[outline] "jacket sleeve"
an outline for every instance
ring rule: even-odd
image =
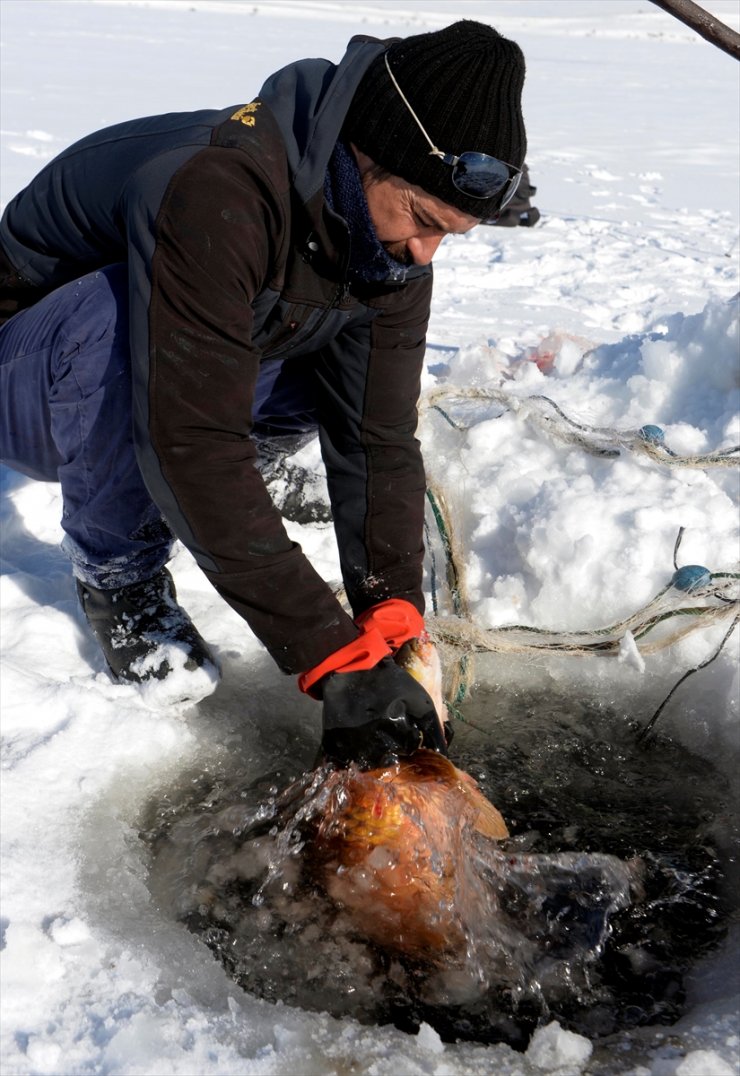
[[[346,590],[355,615],[388,598],[403,598],[423,614],[423,527],[426,484],[420,445],[415,435],[418,418],[417,410],[432,286],[431,272],[374,302],[376,318],[341,335],[323,351],[318,367],[320,432]]]
[[[127,193],[131,285],[135,439],[140,466],[152,496],[176,535],[186,544],[218,592],[247,622],[284,672],[302,672],[358,636],[358,630],[298,547],[288,536],[254,463],[255,450],[250,438],[252,406],[260,355],[252,343],[252,299],[265,286],[276,255],[274,244],[285,232],[281,201],[253,168],[244,166],[235,153],[209,146],[173,173],[154,222],[147,212],[149,175],[141,173]]]

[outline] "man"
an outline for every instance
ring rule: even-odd
[[[225,109],[138,119],[91,135],[64,152],[9,204],[0,225],[2,461],[34,477],[62,482],[64,549],[72,561],[80,602],[115,679],[134,682],[215,668],[207,646],[179,605],[166,567],[174,534],[188,547],[217,591],[248,623],[284,672],[298,675],[301,689],[323,700],[324,748],[339,761],[375,762],[388,751],[411,752],[421,743],[443,752],[445,745],[428,694],[391,660],[396,648],[423,631],[422,544],[425,479],[415,427],[435,252],[445,234],[460,234],[500,212],[517,188],[526,149],[520,102],[525,63],[517,45],[477,22],[461,21],[445,29],[389,42],[355,37],[338,66],[317,58],[292,64],[269,78],[254,102]],[[259,447],[290,444],[318,429],[351,617],[288,536],[259,471]]]

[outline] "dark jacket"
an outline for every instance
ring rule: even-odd
[[[221,110],[159,116],[124,123],[84,138],[53,161],[9,204],[0,224],[2,302],[9,315],[80,274],[120,261],[129,262],[134,390],[134,434],[140,468],[155,503],[221,595],[246,619],[283,671],[303,672],[358,636],[358,630],[295,543],[291,542],[254,464],[255,450],[250,437],[253,396],[260,360],[277,357],[311,362],[315,372],[320,432],[344,580],[354,615],[386,597],[402,597],[423,611],[421,587],[424,472],[414,428],[431,292],[431,269],[412,270],[404,284],[346,285],[349,239],[346,223],[326,206],[323,193],[324,175],[350,100],[364,70],[383,45],[370,39],[354,39],[338,67],[324,60],[303,60],[272,75],[254,102]]]

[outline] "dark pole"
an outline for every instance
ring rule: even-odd
[[[692,0],[651,0],[655,4],[687,25],[707,40],[732,56],[740,61],[740,34],[720,21]]]

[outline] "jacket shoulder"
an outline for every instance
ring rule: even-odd
[[[235,106],[221,123],[214,127],[210,145],[241,151],[250,159],[253,165],[281,191],[288,190],[290,183],[288,161],[283,138],[278,124],[270,109],[257,97],[247,104]]]

